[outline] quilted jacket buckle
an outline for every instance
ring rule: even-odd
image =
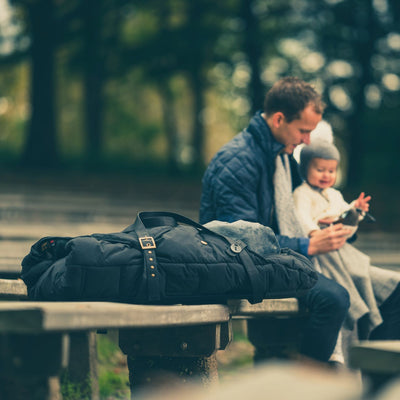
[[[156,248],[156,245],[153,237],[148,236],[144,236],[139,238],[140,245],[142,249],[152,249]]]

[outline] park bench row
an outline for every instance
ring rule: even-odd
[[[7,301],[0,302],[0,399],[15,399],[18,392],[36,394],[38,399],[57,397],[58,386],[57,379],[61,370],[68,368],[68,376],[71,381],[86,386],[82,390],[91,393],[92,400],[98,398],[96,375],[95,332],[118,328],[120,349],[127,355],[132,391],[138,390],[161,376],[158,371],[174,375],[183,381],[195,376],[204,383],[211,383],[218,379],[216,352],[225,348],[232,339],[231,319],[266,318],[273,319],[299,315],[297,299],[266,300],[253,306],[244,300],[235,300],[226,305],[176,305],[160,306],[127,304],[107,302],[28,302],[25,284],[20,280],[0,279],[0,298]],[[49,386],[50,377],[54,386]]]
[[[28,302],[25,284],[20,280],[0,280],[0,316],[0,399],[30,398],[35,399],[59,399],[59,376],[61,371],[68,371],[68,379],[93,399],[98,399],[96,356],[96,332],[112,329],[119,329],[119,347],[128,357],[128,363],[132,393],[148,386],[156,386],[158,381],[165,381],[165,376],[184,382],[194,377],[205,384],[211,384],[218,379],[216,352],[225,349],[232,339],[232,319],[261,319],[270,324],[272,334],[266,339],[271,349],[294,345],[290,341],[295,339],[282,334],[282,328],[289,321],[296,321],[305,314],[299,307],[296,299],[271,299],[252,305],[245,300],[234,300],[225,305],[172,305],[162,306],[127,304],[107,302]],[[400,373],[400,343],[396,342],[360,342],[352,349],[351,358],[353,365],[369,374],[379,384]]]

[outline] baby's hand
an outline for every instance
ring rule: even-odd
[[[365,193],[363,192],[359,195],[358,199],[355,200],[354,205],[355,207],[360,209],[365,212],[368,212],[369,210],[369,201],[371,200],[371,196],[365,196]]]

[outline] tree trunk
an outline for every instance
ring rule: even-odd
[[[371,0],[363,1],[355,1],[359,9],[356,9],[356,23],[360,35],[354,47],[357,53],[356,58],[360,66],[360,76],[355,85],[353,100],[354,108],[353,112],[349,119],[350,135],[349,144],[347,185],[350,187],[355,187],[359,186],[360,178],[363,174],[364,169],[363,164],[365,158],[364,137],[366,131],[365,126],[365,117],[367,112],[367,108],[365,100],[364,90],[373,80],[371,65],[371,60],[374,50],[374,44],[376,40],[374,36],[376,33],[375,27],[377,22],[374,16],[374,12]]]
[[[85,144],[86,158],[91,162],[96,162],[100,157],[102,149],[102,126],[103,104],[103,59],[101,53],[101,6],[102,2],[97,0],[85,0],[83,7],[84,11],[85,31],[84,64],[84,98],[86,139]]]
[[[201,22],[204,12],[204,5],[200,2],[190,2],[188,8],[189,41],[194,47],[194,51],[191,56],[193,57],[189,65],[188,70],[189,80],[193,95],[193,108],[194,122],[192,134],[193,157],[192,162],[192,169],[194,173],[202,171],[204,164],[204,125],[202,116],[204,109],[205,102],[204,95],[204,77],[202,73],[204,66],[204,60],[203,56],[205,52],[204,45],[200,39],[202,32]]]
[[[242,14],[245,26],[243,49],[247,57],[251,70],[251,76],[249,88],[249,97],[251,104],[251,112],[254,113],[263,107],[263,102],[265,89],[260,78],[261,73],[260,68],[260,62],[262,54],[262,47],[260,44],[261,33],[259,31],[258,21],[252,10],[254,0],[242,0]]]
[[[22,158],[23,165],[37,167],[45,167],[54,166],[59,161],[59,157],[57,143],[56,120],[55,77],[55,56],[54,7],[53,0],[41,0],[34,2],[29,2],[27,7],[29,22],[31,26],[31,91],[30,95],[31,111],[31,115],[28,127],[28,133]]]
[[[167,147],[168,169],[171,174],[177,174],[179,170],[177,159],[178,154],[177,153],[178,142],[177,131],[177,124],[175,116],[174,107],[174,99],[168,82],[162,81],[159,86],[160,87],[162,106],[164,126],[167,140]]]
[[[190,78],[193,95],[193,111],[194,115],[193,138],[193,155],[192,166],[194,172],[200,172],[204,165],[204,125],[202,115],[204,108],[204,94],[203,79],[201,75],[200,68],[194,68],[190,73]]]

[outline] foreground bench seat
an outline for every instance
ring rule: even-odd
[[[351,366],[361,370],[370,387],[370,392],[375,392],[392,379],[400,377],[400,341],[360,341],[352,346],[349,356]]]
[[[130,304],[106,302],[17,302],[12,301],[0,303],[0,333],[33,333],[37,334],[47,332],[125,328],[135,328],[192,325],[220,323],[229,321],[229,308],[222,305],[194,305],[186,306],[182,305],[160,306]]]
[[[9,301],[0,303],[0,399],[17,399],[19,394],[30,393],[29,399],[42,399],[54,397],[48,386],[49,377],[57,377],[63,367],[67,366],[69,362],[77,362],[74,368],[69,365],[69,371],[83,370],[72,379],[77,382],[85,382],[92,377],[86,375],[94,369],[89,365],[82,369],[85,359],[90,360],[93,355],[86,357],[84,353],[91,349],[93,331],[100,329],[120,329],[121,348],[132,361],[131,366],[135,380],[131,387],[139,386],[149,370],[144,367],[148,358],[157,355],[161,362],[164,357],[175,359],[180,362],[162,364],[163,369],[175,372],[178,364],[190,375],[192,366],[196,366],[196,373],[204,375],[204,379],[215,379],[217,375],[215,356],[216,351],[224,348],[230,342],[230,316],[228,307],[223,305],[190,305],[154,306],[99,302],[31,302]],[[68,347],[79,353],[79,357],[69,357]],[[135,361],[140,364],[142,370],[136,370]],[[91,398],[97,398],[94,392]]]
[[[244,320],[263,325],[263,333],[255,344],[259,354],[268,349],[267,356],[282,356],[282,349],[295,346],[299,317],[305,314],[299,308],[297,299],[268,299],[256,304],[251,304],[246,300],[230,300],[227,305],[191,305],[155,306],[102,302],[38,302],[27,301],[26,285],[20,280],[0,279],[0,299],[7,301],[0,302],[0,393],[8,387],[18,387],[20,391],[27,390],[29,381],[43,392],[51,375],[57,377],[61,368],[68,371],[70,381],[79,384],[86,383],[85,391],[94,399],[98,398],[96,346],[96,333],[109,329],[118,329],[120,349],[128,356],[131,390],[135,391],[144,386],[156,385],[156,379],[165,380],[165,376],[177,375],[182,382],[194,375],[207,385],[218,379],[217,364],[215,354],[217,350],[224,349],[232,339],[231,319]],[[52,379],[55,392],[59,391],[58,379]],[[31,378],[23,380],[23,384],[18,380],[21,375]],[[10,389],[9,399],[17,394]],[[42,379],[38,385],[39,374]]]

